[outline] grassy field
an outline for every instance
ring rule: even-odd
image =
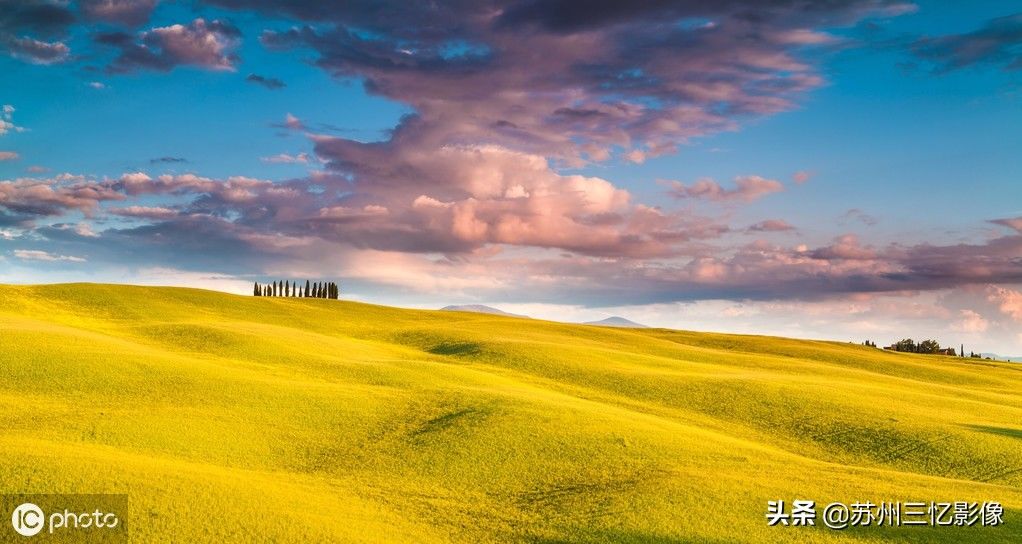
[[[274,542],[709,542],[1022,542],[1022,365],[892,353],[850,344],[647,329],[619,330],[468,313],[403,310],[348,302],[244,297],[198,290],[78,284],[46,286],[0,286],[0,491],[5,492],[129,493],[133,542],[259,541]],[[999,527],[880,528],[768,527],[764,518],[768,499],[831,501],[1001,501],[1006,523]]]

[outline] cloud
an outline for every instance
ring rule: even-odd
[[[778,181],[753,175],[735,177],[735,189],[725,189],[717,182],[709,178],[702,178],[689,185],[676,181],[670,182],[669,194],[677,198],[697,198],[720,202],[737,201],[750,202],[769,194],[784,191],[784,186]]]
[[[84,15],[90,19],[116,23],[126,26],[134,27],[146,23],[159,0],[80,0],[80,7]]]
[[[94,89],[100,90],[108,88],[106,87],[108,86],[101,82],[96,81],[92,81],[92,82],[87,83],[88,86]]]
[[[839,219],[842,224],[846,224],[849,222],[858,222],[867,226],[875,226],[879,221],[876,217],[869,214],[858,208],[848,209]]]
[[[307,22],[283,31],[265,31],[260,40],[269,48],[307,47],[318,53],[317,65],[337,77],[362,79],[368,91],[408,104],[416,113],[415,126],[403,130],[428,132],[439,145],[491,144],[544,155],[567,164],[606,160],[618,153],[632,162],[670,152],[694,137],[732,129],[742,120],[792,109],[806,92],[824,83],[813,67],[800,57],[806,48],[833,41],[814,27],[850,25],[874,13],[890,14],[883,2],[833,2],[809,9],[783,4],[686,2],[679,5],[663,2],[643,2],[641,7],[605,9],[557,1],[548,7],[526,2],[429,3],[420,7],[391,1],[372,8],[327,9],[312,2],[275,3],[264,0],[216,0],[218,4],[231,9],[255,9],[267,15],[292,17]],[[406,14],[399,19],[388,15],[396,9]],[[594,17],[592,11],[623,15]],[[572,24],[555,23],[562,16]],[[714,24],[691,24],[695,19]]]
[[[42,261],[53,262],[61,261],[66,262],[73,262],[77,263],[86,262],[85,258],[75,256],[59,255],[40,250],[13,250],[14,256],[22,260]]]
[[[999,225],[1013,229],[1018,232],[1022,234],[1022,216],[1019,217],[1002,219],[992,220],[991,223]]]
[[[186,163],[189,161],[187,159],[180,157],[164,156],[162,157],[154,158],[149,160],[149,164],[167,164]]]
[[[156,220],[164,220],[173,218],[179,215],[178,211],[170,208],[164,207],[134,206],[114,208],[107,208],[107,212],[118,216],[143,219]]]
[[[416,138],[399,135],[390,143],[361,143],[340,138],[316,137],[316,153],[342,175],[325,175],[319,182],[339,183],[352,194],[348,198],[352,203],[384,205],[392,212],[385,222],[363,226],[361,232],[351,225],[335,226],[324,223],[318,230],[354,238],[358,247],[407,251],[472,252],[492,244],[564,249],[588,254],[637,256],[672,253],[675,245],[693,240],[719,237],[727,228],[695,217],[684,217],[632,202],[631,195],[602,178],[559,174],[545,157],[491,145],[445,146],[427,153]]]
[[[1022,323],[1022,292],[998,286],[991,285],[986,288],[987,300],[996,305],[999,311],[1006,316],[1010,317],[1015,322]]]
[[[803,184],[810,180],[814,175],[812,172],[806,171],[796,171],[792,176],[792,180],[797,184]]]
[[[46,42],[26,37],[9,39],[6,47],[12,56],[34,64],[41,64],[45,65],[63,62],[69,58],[70,48],[62,42]]]
[[[239,58],[230,51],[240,42],[241,32],[228,22],[216,20],[207,23],[204,19],[199,18],[186,25],[178,24],[151,29],[134,36],[121,32],[105,33],[95,36],[96,42],[119,49],[120,53],[109,68],[110,72],[123,73],[146,69],[160,71],[168,71],[178,66],[189,65],[212,70],[234,71]]]
[[[309,162],[310,158],[307,153],[302,152],[295,155],[291,155],[283,153],[268,157],[260,158],[264,162],[271,163],[286,164],[288,163],[293,164],[298,163],[305,164]]]
[[[828,260],[839,260],[872,261],[877,259],[878,255],[874,249],[860,245],[858,237],[852,234],[848,234],[837,237],[831,245],[819,248],[809,254],[815,259]]]
[[[0,211],[4,210],[28,217],[37,216],[58,216],[74,209],[90,216],[96,210],[101,202],[125,199],[124,195],[111,188],[107,183],[92,181],[79,176],[64,174],[51,179],[21,178],[14,180],[0,180]]]
[[[53,2],[46,0],[0,0],[0,47],[12,55],[27,61],[43,64],[57,62],[66,58],[68,50],[66,45],[53,39],[64,37],[75,20],[75,15],[64,2]]]
[[[280,128],[283,128],[291,130],[305,130],[305,126],[303,122],[297,117],[290,113],[285,114],[285,119],[282,124],[274,125]]]
[[[17,126],[13,123],[13,113],[15,112],[15,108],[11,105],[3,105],[0,111],[0,136],[6,135],[7,133],[12,131],[17,132],[23,132],[25,128]]]
[[[996,18],[989,21],[982,27],[972,32],[933,37],[920,38],[910,45],[910,51],[921,60],[932,63],[936,71],[945,72],[983,64],[998,66],[1007,71],[1014,71],[1022,69],[1022,53],[1018,50],[1022,43],[1022,12],[1012,15]]]
[[[779,219],[770,219],[755,224],[746,229],[751,232],[783,232],[796,230],[796,228],[786,221]]]
[[[0,151],[0,161],[8,161],[15,160],[19,159],[19,154],[15,152],[5,151]]]
[[[989,326],[989,322],[978,313],[972,310],[960,310],[960,319],[953,324],[951,328],[956,331],[970,333],[985,332]]]
[[[246,81],[264,86],[269,89],[280,89],[286,87],[286,83],[277,78],[269,77],[251,73],[246,77]]]

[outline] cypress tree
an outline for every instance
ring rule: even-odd
[[[290,297],[291,293],[291,286],[290,282],[286,282],[285,285],[285,296]]]
[[[309,280],[306,280],[306,283],[304,289],[303,296],[307,299],[310,295],[310,284]]]
[[[253,295],[256,296],[260,296],[260,290],[258,282],[255,282],[254,285]]]

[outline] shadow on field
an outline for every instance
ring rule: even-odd
[[[443,342],[425,350],[430,353],[438,355],[465,356],[479,354],[482,350],[481,344],[470,342]]]
[[[444,414],[440,416],[424,422],[421,426],[410,433],[412,437],[443,430],[469,419],[477,419],[484,418],[488,413],[488,411],[475,408],[469,407]]]
[[[966,428],[976,431],[1018,439],[1022,439],[1022,430],[1001,427],[977,425],[965,425]]]

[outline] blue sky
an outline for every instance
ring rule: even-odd
[[[329,2],[96,0],[66,4],[0,1],[12,16],[0,21],[0,105],[9,105],[0,151],[0,280],[23,283],[88,279],[205,286],[244,293],[250,280],[339,278],[344,296],[385,303],[428,307],[458,302],[486,302],[553,319],[587,319],[625,310],[657,325],[849,339],[890,333],[938,336],[944,343],[974,342],[1002,352],[1022,353],[1022,16],[1011,2],[836,2],[822,9],[789,11],[787,4],[684,2],[587,10],[570,3],[482,2],[471,7],[378,2],[334,7]],[[281,82],[275,88],[250,81],[251,75]]]

